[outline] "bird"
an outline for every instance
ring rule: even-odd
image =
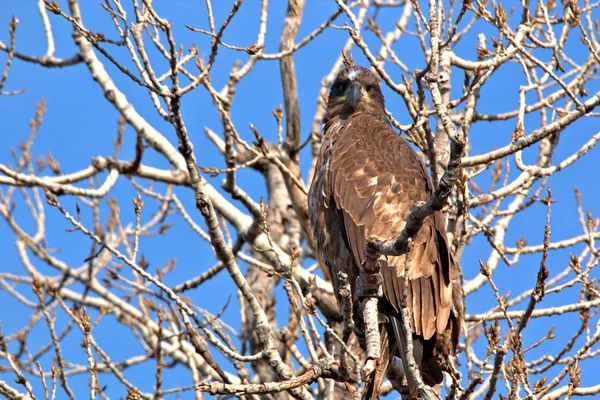
[[[365,247],[369,240],[395,240],[402,231],[413,205],[429,199],[434,189],[425,166],[411,145],[394,130],[387,115],[379,77],[369,69],[355,65],[347,65],[337,75],[331,86],[324,115],[320,150],[308,195],[308,208],[318,261],[330,271],[337,300],[341,307],[337,278],[339,272],[346,273],[351,286],[354,317],[360,321],[356,283],[365,258]],[[452,259],[447,241],[444,214],[439,211],[427,217],[412,243],[408,265],[405,267],[405,255],[379,258],[382,278],[382,294],[378,302],[381,355],[371,381],[365,384],[363,399],[379,399],[381,384],[394,357],[400,357],[409,392],[416,397],[418,386],[409,373],[404,351],[407,345],[407,337],[412,337],[414,358],[426,386],[435,386],[442,383],[447,360],[455,354],[460,336],[463,312],[457,271]],[[402,321],[402,301],[405,289],[411,336],[407,336]]]

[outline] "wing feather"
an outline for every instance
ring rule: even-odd
[[[414,333],[421,335],[423,334],[423,329],[424,323],[421,311],[422,307],[421,300],[421,289],[420,280],[411,280],[412,297],[412,301],[413,309],[412,317],[414,329]]]
[[[417,281],[420,283],[422,296],[422,311],[423,337],[427,338],[432,337],[436,330],[436,314],[434,306],[434,293],[432,281],[433,280],[421,278]]]

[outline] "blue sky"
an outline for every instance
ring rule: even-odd
[[[15,60],[4,90],[27,89],[21,96],[0,96],[0,115],[3,121],[0,137],[0,163],[12,164],[11,148],[27,138],[36,103],[45,98],[47,112],[32,151],[35,157],[51,152],[66,173],[76,171],[88,165],[95,155],[111,156],[116,135],[118,113],[106,99],[84,64],[53,70]],[[243,138],[253,140],[247,123],[253,123],[268,140],[276,140],[276,127],[271,111],[282,103],[278,61],[261,61],[239,85],[232,111],[233,120]],[[599,151],[594,148],[586,157],[550,180],[556,202],[552,212],[552,239],[561,239],[581,234],[573,192],[575,186],[583,192],[583,203],[596,217],[599,213],[597,176]],[[173,258],[177,259],[175,271],[167,275],[165,283],[175,284],[197,275],[215,263],[208,245],[195,235],[178,215],[169,218],[176,224],[167,235],[141,238],[141,250],[151,262],[152,270]],[[299,51],[295,57],[300,100],[302,141],[309,135],[321,80],[329,71],[347,38],[347,32],[328,28],[317,40]],[[217,112],[208,94],[201,87],[183,99],[183,113],[200,165],[222,167],[223,162],[204,135],[204,126],[222,132]],[[0,41],[8,42],[8,21],[13,14],[20,20],[17,30],[17,51],[38,57],[46,52],[46,42],[36,2],[32,0],[0,0]],[[173,24],[177,41],[188,48],[195,43],[206,58],[211,42],[204,36],[185,29],[183,23],[207,29],[205,2],[188,0],[154,0],[157,12]],[[482,90],[478,112],[496,113],[516,109],[518,88],[523,82],[520,65],[503,65]],[[89,256],[91,242],[79,233],[68,233],[69,223],[54,210],[47,208],[48,248],[56,248],[58,257],[73,266],[78,266]],[[237,299],[234,287],[225,272],[199,289],[187,294],[196,305],[216,314],[231,296],[231,304],[224,314],[223,319],[237,329],[239,322]],[[175,131],[154,110],[146,91],[118,72],[108,61],[100,57],[117,85],[141,115],[176,145]],[[117,361],[138,353],[143,350],[134,337],[107,316],[95,332],[95,337]],[[540,255],[524,256],[516,267],[499,266],[495,278],[502,293],[510,291],[515,295],[534,284]],[[258,30],[259,0],[247,0],[222,39],[227,43],[242,47],[255,43]],[[471,155],[507,145],[515,124],[513,120],[505,123],[477,123],[470,132]],[[546,209],[538,203],[514,219],[505,244],[512,245],[524,234],[531,245],[541,243]],[[599,128],[594,117],[577,122],[563,132],[554,160],[561,161],[586,142]],[[0,317],[3,334],[10,335],[27,324],[29,310],[0,290]],[[91,30],[118,39],[110,18],[96,1],[81,0],[84,24]],[[303,38],[325,20],[336,8],[333,1],[308,0],[298,38]],[[284,0],[274,0],[270,2],[265,52],[276,53],[287,4]],[[525,336],[528,345],[541,337],[550,326],[557,325],[558,343],[563,344],[573,331],[571,325],[578,322],[578,315],[567,315],[556,319],[536,321],[536,329]],[[0,223],[0,253],[4,257],[0,270],[23,274],[24,270],[16,254],[13,235],[4,221]],[[215,88],[221,88],[236,60],[246,61],[247,54],[221,48],[211,75]],[[56,56],[67,58],[75,54],[70,23],[50,14],[56,42]],[[490,250],[486,240],[479,236],[467,248],[461,262],[467,278],[471,278],[479,272],[478,258],[486,258]],[[409,68],[424,68],[425,61],[417,39],[406,35],[394,48]],[[130,201],[137,192],[122,178],[110,194],[119,200],[123,225],[135,221]],[[454,50],[463,58],[476,59],[475,45],[478,32],[491,33],[488,24],[476,23],[472,30]],[[146,392],[154,385],[153,365],[127,369],[126,376]],[[65,339],[63,347],[67,358],[84,364],[85,356],[80,346],[81,334],[75,330]],[[468,313],[486,312],[494,301],[491,290],[485,286],[468,304]],[[402,123],[409,123],[403,100],[384,87],[387,106]],[[255,172],[242,172],[240,176],[245,188],[256,200],[263,194],[262,180]],[[178,368],[166,372],[166,387],[191,384],[191,377]],[[577,63],[589,56],[587,50],[576,37],[567,43],[566,51]],[[26,229],[33,229],[32,221],[23,199],[18,196],[15,218]],[[552,275],[565,267],[570,252],[561,251],[552,254],[547,264]],[[36,327],[30,337],[32,349],[36,350],[50,339],[44,324]],[[133,157],[134,131],[127,126],[120,158],[127,160]],[[548,296],[539,307],[565,304],[577,293],[568,290],[558,295]],[[107,393],[111,398],[124,397],[124,389],[111,378],[101,376],[101,384],[108,384]],[[228,14],[231,1],[214,1],[215,22],[219,25]],[[168,169],[167,161],[149,149],[144,156],[144,164]],[[181,188],[177,193],[197,222],[202,220],[194,211],[192,192]],[[382,27],[389,27],[398,19],[400,10],[386,10],[378,18]],[[87,393],[87,376],[82,375],[73,379],[72,386],[77,393]],[[463,74],[452,75],[453,98],[460,96]],[[122,48],[108,47],[115,57],[129,67],[127,52]],[[538,115],[525,119],[528,134],[540,126]],[[152,49],[150,55],[160,75],[167,66]],[[590,366],[582,371],[583,385],[595,383]],[[389,75],[397,82],[401,82],[400,69],[388,65]],[[149,220],[156,207],[149,198],[143,219]],[[302,152],[303,175],[306,179],[310,152]],[[524,152],[525,162],[534,160],[536,146]],[[73,212],[75,200],[64,197],[60,201]],[[39,271],[52,273],[48,266],[34,259]],[[378,43],[371,32],[364,32],[367,43]],[[600,89],[596,81],[588,86],[590,96]],[[40,359],[45,369],[50,368],[52,356]],[[355,61],[365,64],[364,56],[354,49]],[[84,208],[82,222],[91,222],[91,216]],[[477,180],[485,187],[490,178],[486,174]],[[65,326],[68,320],[59,314],[58,327]],[[576,254],[583,248],[580,244],[569,251]],[[209,181],[219,188],[221,177]],[[548,53],[539,53],[540,59],[549,60]],[[278,299],[283,301],[285,294],[278,289]],[[0,65],[4,63],[7,54],[0,54]],[[512,163],[511,179],[517,176]],[[0,378],[12,382],[8,373]],[[25,289],[25,295],[32,299],[34,295]],[[66,11],[66,0],[58,4]],[[513,2],[503,2],[508,10]],[[284,307],[280,318],[287,317]],[[108,209],[103,205],[104,217]]]

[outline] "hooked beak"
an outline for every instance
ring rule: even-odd
[[[348,90],[348,94],[347,96],[350,103],[354,108],[361,101],[363,96],[362,94],[361,87],[360,83],[356,82],[353,82]]]

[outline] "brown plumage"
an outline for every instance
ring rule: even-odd
[[[363,260],[367,238],[395,239],[401,232],[414,202],[428,200],[433,190],[427,171],[415,152],[406,141],[393,130],[385,113],[384,100],[376,75],[363,67],[350,67],[341,71],[332,85],[325,116],[321,149],[309,195],[309,210],[320,262],[329,268],[337,296],[337,272],[342,271],[348,274],[352,286],[354,314],[359,321],[363,318],[357,312],[358,300],[354,289]],[[442,382],[442,362],[455,352],[460,334],[461,305],[456,273],[448,250],[443,213],[437,212],[426,220],[413,242],[408,274],[407,299],[415,358],[426,384],[432,386]],[[406,338],[401,319],[401,304],[405,282],[405,256],[387,258],[382,261],[383,295],[379,302],[382,357],[372,381],[365,388],[365,398],[378,398],[381,383],[394,356],[404,357]],[[414,395],[417,385],[408,378],[409,389]],[[409,376],[404,362],[405,376]]]

